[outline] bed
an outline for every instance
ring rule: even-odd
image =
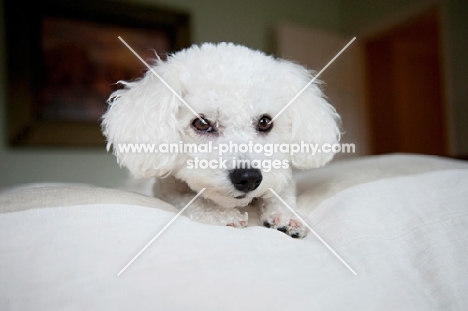
[[[426,156],[397,154],[334,162],[324,168],[297,174],[299,210],[317,234],[358,273],[353,275],[312,233],[300,240],[290,238],[281,232],[253,225],[244,229],[207,225],[194,222],[182,215],[119,276],[116,275],[178,212],[174,207],[155,198],[121,190],[107,189],[84,185],[39,185],[1,192],[0,197],[0,310],[441,310],[468,310],[468,164],[462,161]]]

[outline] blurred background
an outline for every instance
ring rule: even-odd
[[[325,92],[343,118],[344,142],[356,144],[356,154],[338,155],[337,159],[368,155],[400,152],[438,155],[467,159],[468,152],[468,1],[458,0],[288,0],[184,0],[72,1],[66,5],[51,1],[37,1],[32,7],[25,1],[4,1],[0,1],[0,188],[26,183],[47,182],[68,182],[87,183],[105,187],[121,187],[128,177],[127,172],[119,168],[114,157],[105,150],[104,138],[99,134],[98,118],[105,108],[105,99],[115,87],[116,80],[137,78],[144,69],[116,37],[121,34],[145,59],[153,56],[152,48],[161,55],[195,43],[228,41],[240,44],[298,62],[318,71],[353,37],[358,39],[320,77],[326,82]]]

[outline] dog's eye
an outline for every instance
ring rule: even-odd
[[[204,118],[197,118],[193,120],[192,125],[195,129],[201,132],[212,133],[217,131],[213,128],[213,127],[209,121]]]
[[[271,130],[273,126],[273,123],[270,123],[271,119],[269,116],[265,115],[259,119],[257,126],[257,130],[261,132],[267,132]]]

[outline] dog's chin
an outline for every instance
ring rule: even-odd
[[[242,207],[246,206],[252,202],[253,198],[253,197],[245,194],[236,196],[226,196],[221,194],[217,192],[213,192],[205,191],[205,193],[203,193],[203,197],[207,199],[209,199],[213,201],[218,205],[225,208],[229,208]]]

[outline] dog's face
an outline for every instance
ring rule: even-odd
[[[125,89],[117,91],[110,97],[110,108],[103,118],[103,130],[121,165],[125,166],[137,177],[159,177],[170,174],[186,182],[191,189],[197,192],[206,187],[203,195],[224,207],[246,206],[253,198],[269,195],[268,187],[279,192],[291,180],[292,168],[312,168],[322,166],[332,158],[333,154],[290,154],[286,152],[265,152],[265,146],[298,143],[318,144],[335,143],[339,140],[338,117],[335,111],[326,101],[317,85],[312,83],[275,121],[270,122],[307,84],[312,77],[310,72],[298,65],[282,60],[277,60],[260,52],[231,44],[203,44],[177,53],[164,62],[160,62],[153,68],[160,76],[202,118],[199,118],[190,110],[150,71],[142,79],[132,83],[125,83]],[[123,143],[176,144],[182,147],[192,144],[210,146],[212,151],[188,149],[184,152],[162,153],[125,153],[116,146]]]

